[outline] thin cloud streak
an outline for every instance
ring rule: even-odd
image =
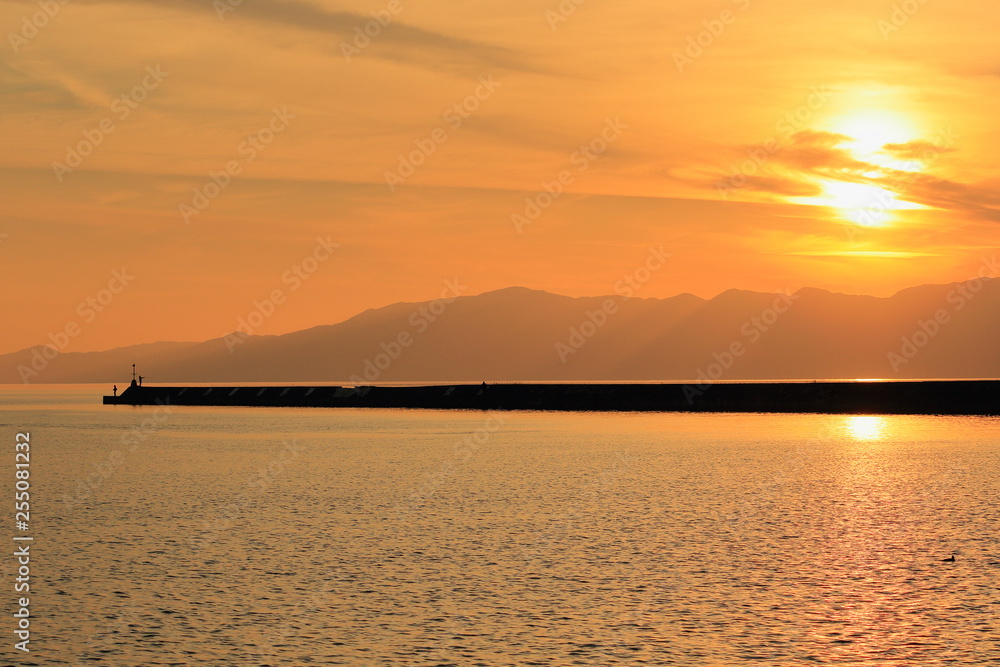
[[[803,131],[792,135],[790,144],[775,153],[766,167],[767,172],[746,177],[743,188],[779,196],[816,196],[822,192],[821,181],[835,181],[870,186],[891,192],[899,199],[928,207],[964,213],[983,220],[1000,221],[1000,195],[995,188],[947,180],[925,172],[890,168],[856,158],[844,144],[851,139],[844,135],[820,131]],[[921,157],[953,152],[952,147],[940,147],[923,139],[910,142],[884,145],[881,152],[894,158],[914,161],[917,167]]]
[[[532,65],[514,50],[473,40],[464,39],[402,23],[399,18],[394,17],[363,52],[378,58],[440,70],[463,70],[480,73],[485,66],[517,71],[540,73],[540,69]],[[331,50],[341,57],[340,42],[353,39],[355,30],[374,20],[372,16],[353,12],[330,10],[315,4],[293,0],[277,2],[266,0],[245,0],[230,13],[225,14],[225,21],[251,21],[270,26],[278,26],[338,37],[331,41]],[[161,9],[173,8],[216,18],[216,11],[211,4],[195,0],[77,0],[76,4],[132,4],[151,5]]]

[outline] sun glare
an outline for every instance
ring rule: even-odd
[[[836,207],[844,218],[863,226],[874,227],[885,225],[891,218],[891,211],[899,208],[900,203],[893,193],[879,187],[857,183],[838,181],[826,181],[823,185],[824,191],[832,206]]]
[[[892,223],[894,210],[926,208],[918,204],[900,200],[888,182],[884,187],[878,183],[891,171],[918,172],[924,167],[919,161],[900,160],[884,147],[891,144],[904,144],[918,140],[920,136],[918,128],[905,114],[884,110],[867,109],[854,111],[832,119],[823,125],[823,129],[846,137],[836,148],[844,150],[855,160],[872,167],[858,174],[859,170],[845,171],[844,179],[826,178],[820,182],[823,194],[800,202],[835,208],[843,219],[865,227],[881,227]]]
[[[897,168],[901,165],[910,164],[893,160],[881,150],[888,144],[901,144],[913,141],[919,137],[919,133],[913,124],[905,115],[892,112],[865,110],[835,119],[830,125],[830,130],[850,138],[844,145],[858,159],[889,168]]]
[[[859,441],[874,441],[882,439],[886,433],[886,421],[883,417],[873,416],[856,415],[848,417],[845,425],[845,429],[850,436]]]

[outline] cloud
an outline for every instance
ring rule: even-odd
[[[397,14],[365,48],[362,54],[393,61],[436,69],[457,70],[481,74],[483,69],[498,68],[519,71],[539,72],[515,50],[474,40],[460,38],[403,23]],[[341,42],[350,44],[356,29],[364,30],[365,25],[374,21],[373,15],[327,9],[317,4],[300,0],[244,0],[223,15],[225,22],[250,21],[269,27],[275,26],[325,35],[329,38],[329,50],[341,57]],[[202,0],[76,0],[76,4],[141,4],[154,6],[158,9],[171,8],[197,13],[215,19],[217,11],[213,3]],[[226,7],[231,6],[224,0],[219,0]]]
[[[788,145],[780,149],[777,153],[775,159],[779,163],[805,171],[827,171],[831,170],[864,172],[870,170],[872,166],[853,157],[848,150],[840,147],[851,138],[840,134],[819,131],[805,130],[793,134]]]
[[[48,77],[30,76],[21,70],[12,66],[0,63],[0,104],[6,113],[43,110],[60,110],[86,108],[88,104],[69,88],[61,83]]]
[[[936,208],[965,212],[981,219],[1000,222],[1000,196],[995,187],[985,185],[965,184],[940,178],[924,173],[886,171],[884,178],[875,180],[873,184],[892,190],[899,198]]]
[[[806,197],[820,195],[823,181],[836,181],[870,186],[891,192],[899,199],[928,207],[962,212],[983,220],[1000,221],[1000,192],[992,185],[967,184],[940,178],[929,172],[940,155],[951,152],[953,148],[924,140],[884,145],[880,152],[896,160],[907,160],[914,163],[914,170],[896,169],[857,158],[845,145],[851,137],[828,132],[806,130],[791,135],[786,145],[779,147],[757,173],[746,175],[737,187],[784,197]],[[760,147],[741,147],[741,151],[755,150]],[[731,175],[725,182],[733,183]]]
[[[938,145],[933,142],[922,140],[903,143],[886,144],[881,148],[882,152],[897,158],[905,160],[924,160],[933,159],[943,153],[953,152],[953,148]]]
[[[820,257],[841,257],[864,258],[895,259],[908,259],[920,257],[932,257],[941,256],[937,253],[893,251],[879,251],[853,250],[851,251],[805,251],[789,252],[784,254],[797,256]]]
[[[779,176],[749,176],[743,187],[752,190],[792,197],[806,197],[817,196],[822,193],[822,189],[817,183],[804,181],[799,179]]]

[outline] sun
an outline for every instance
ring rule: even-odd
[[[891,174],[902,172],[915,173],[922,170],[920,162],[901,160],[885,148],[889,145],[910,143],[920,138],[920,132],[914,122],[904,114],[886,110],[866,109],[853,111],[831,119],[820,128],[844,138],[835,148],[846,152],[853,160],[871,166],[865,171],[843,169],[843,178],[837,172],[817,182],[823,190],[821,195],[809,198],[807,203],[834,208],[842,219],[864,227],[883,227],[892,223],[895,210],[918,209],[926,207],[899,198],[893,188]]]
[[[829,122],[828,130],[848,138],[839,147],[847,150],[856,159],[882,168],[903,171],[919,171],[921,167],[919,162],[900,160],[885,150],[886,145],[903,144],[917,140],[921,134],[915,123],[905,114],[884,110],[859,110],[836,118]]]

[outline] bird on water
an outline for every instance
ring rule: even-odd
[[[943,559],[943,562],[954,562],[956,561],[955,554],[952,554],[950,557]]]

